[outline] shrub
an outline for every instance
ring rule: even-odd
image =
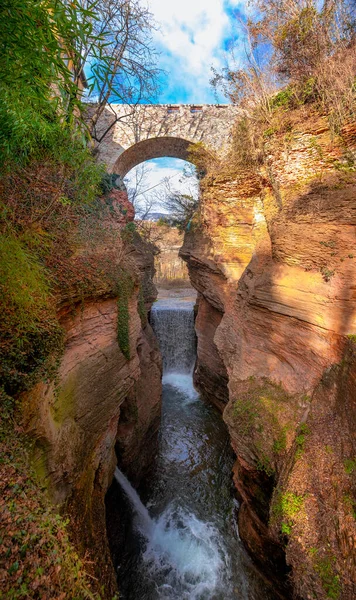
[[[11,234],[0,234],[0,302],[2,313],[0,332],[1,379],[5,390],[8,394],[15,394],[31,385],[37,377],[49,375],[51,368],[51,361],[50,356],[57,357],[62,347],[62,331],[57,321],[48,283],[48,274],[43,267],[21,242]]]
[[[356,19],[354,3],[349,0],[309,1],[297,0],[293,3],[286,0],[253,0],[254,9],[252,17],[236,37],[240,45],[244,38],[246,49],[246,58],[244,64],[232,64],[220,73],[214,72],[213,85],[222,88],[224,94],[234,103],[242,107],[251,121],[261,120],[271,126],[273,119],[273,113],[276,109],[291,108],[311,102],[328,114],[332,131],[340,133],[343,124],[356,116],[356,93],[355,82],[356,60],[354,31]]]

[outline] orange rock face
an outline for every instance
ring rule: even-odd
[[[127,193],[123,191],[117,189],[113,189],[108,196],[107,201],[111,202],[113,207],[114,213],[116,219],[121,225],[134,220],[135,216],[135,211],[133,206],[131,202],[129,201]]]
[[[284,134],[276,134],[266,147],[268,169],[256,179],[248,173],[227,177],[218,176],[203,181],[199,221],[192,233],[187,233],[181,254],[188,264],[192,283],[201,295],[197,319],[199,388],[221,401],[223,386],[216,383],[223,372],[228,379],[229,399],[224,413],[238,461],[237,476],[239,492],[246,505],[240,513],[240,528],[250,549],[259,555],[260,564],[264,545],[248,542],[249,533],[265,530],[261,536],[287,547],[287,560],[292,567],[295,590],[304,597],[328,598],[332,584],[343,599],[351,599],[356,591],[350,584],[352,567],[348,568],[351,549],[340,541],[343,534],[355,543],[355,523],[345,516],[347,529],[339,523],[333,532],[325,527],[320,488],[313,487],[309,460],[314,451],[313,470],[323,469],[324,501],[328,507],[332,487],[322,454],[314,435],[309,448],[308,435],[318,421],[318,435],[330,440],[335,434],[331,420],[336,418],[337,405],[332,397],[343,384],[349,389],[349,407],[355,415],[356,389],[351,390],[350,370],[338,374],[330,387],[320,387],[330,369],[346,360],[348,337],[356,335],[356,180],[354,172],[340,170],[344,150],[331,140],[325,121],[312,115],[305,123],[296,118],[287,148]],[[355,438],[349,423],[345,418],[338,422],[345,445],[330,444],[338,471],[345,473],[344,462],[355,456]],[[352,477],[340,477],[336,514],[340,517],[344,497],[353,497]],[[321,388],[330,420],[322,416]],[[293,478],[298,469],[303,475],[304,485]],[[316,534],[311,538],[308,522],[312,519]],[[351,351],[346,361],[352,365],[355,358]],[[295,514],[289,505],[294,498],[297,509]],[[259,502],[268,507],[267,512],[258,510]],[[252,479],[242,475],[249,471],[253,473]]]
[[[25,425],[36,441],[33,458],[39,474],[44,480],[55,503],[62,505],[70,513],[74,536],[80,549],[87,551],[93,560],[93,571],[110,598],[116,593],[116,580],[106,539],[105,505],[104,498],[111,483],[118,458],[124,465],[132,465],[139,474],[147,467],[154,447],[161,412],[161,358],[155,338],[145,316],[145,304],[148,309],[157,293],[152,283],[153,269],[153,255],[142,241],[136,239],[136,245],[126,246],[126,272],[131,273],[129,293],[118,286],[117,297],[105,287],[95,300],[86,300],[62,307],[60,320],[65,333],[65,348],[55,380],[50,383],[40,383],[23,398]],[[121,300],[120,293],[125,294],[124,302],[127,307],[127,337],[129,348],[122,352],[118,332],[118,312]],[[138,305],[143,300],[139,315]]]

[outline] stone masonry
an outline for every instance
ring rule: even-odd
[[[183,159],[188,159],[188,148],[191,143],[203,142],[207,146],[219,153],[223,152],[230,140],[232,127],[239,110],[233,105],[142,105],[137,106],[116,104],[106,108],[97,125],[97,132],[101,135],[108,131],[98,148],[99,159],[106,164],[108,170],[124,177],[133,167],[146,160],[162,157],[171,157]]]

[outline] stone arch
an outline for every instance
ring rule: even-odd
[[[181,138],[173,137],[159,137],[152,138],[136,143],[121,154],[115,163],[113,172],[123,177],[133,168],[142,162],[156,158],[168,157],[188,160],[189,153],[188,148],[192,142],[186,140]]]

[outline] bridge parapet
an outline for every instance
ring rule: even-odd
[[[219,153],[223,153],[230,141],[233,124],[240,111],[237,107],[228,104],[212,105],[201,105],[197,104],[183,105],[178,104],[160,105],[140,105],[136,106],[115,104],[105,110],[98,123],[97,128],[99,136],[109,129],[99,148],[99,159],[105,163],[110,172],[114,172],[120,165],[119,157],[126,151],[132,149],[131,156],[133,156],[133,146],[149,139],[155,140],[154,149],[154,156],[150,156],[150,144],[146,143],[144,153],[141,146],[141,153],[136,164],[145,160],[159,156],[167,156],[167,139],[172,138],[190,143],[202,142]],[[132,159],[123,161],[126,166],[121,169],[126,169],[129,164],[131,169]],[[159,141],[162,137],[162,148],[159,150]],[[184,158],[181,154],[176,158]],[[115,124],[110,128],[111,123]]]

